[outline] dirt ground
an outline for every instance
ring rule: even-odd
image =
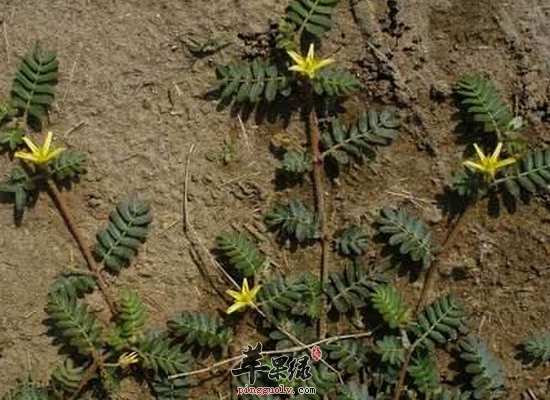
[[[286,127],[279,123],[257,125],[251,118],[243,126],[204,95],[213,88],[215,64],[262,50],[269,26],[283,11],[287,2],[282,0],[127,0],[3,0],[0,4],[2,25],[0,91],[7,98],[16,64],[37,39],[58,53],[61,73],[59,95],[51,117],[51,129],[71,147],[87,153],[90,173],[66,197],[91,244],[116,203],[136,194],[150,201],[156,218],[147,245],[132,268],[123,272],[114,285],[133,287],[145,297],[155,323],[162,324],[175,312],[186,310],[223,310],[226,306],[194,263],[183,229],[182,208],[185,165],[190,146],[196,146],[190,162],[189,219],[206,246],[212,249],[217,233],[231,228],[252,230],[263,240],[262,247],[287,270],[305,263],[317,270],[316,258],[305,251],[284,254],[272,243],[261,218],[277,196],[273,179],[276,160],[269,151],[269,143],[281,134],[302,141],[302,124],[294,120]],[[520,115],[527,119],[527,139],[539,145],[550,143],[550,3],[546,0],[389,0],[359,0],[352,6],[356,13],[370,10],[375,17],[368,26],[356,22],[349,0],[341,0],[334,28],[324,42],[323,53],[332,55],[361,78],[362,91],[348,103],[349,109],[363,108],[373,103],[398,105],[406,123],[398,142],[381,151],[375,163],[356,167],[327,189],[330,228],[345,222],[372,223],[383,205],[403,206],[427,219],[441,235],[445,230],[445,218],[435,201],[459,166],[463,149],[451,87],[461,74],[479,72],[491,78]],[[538,197],[512,214],[503,211],[498,218],[487,216],[487,204],[478,204],[462,228],[459,240],[442,266],[433,296],[451,290],[459,295],[472,315],[471,328],[487,339],[504,365],[512,400],[530,387],[542,399],[550,393],[546,382],[533,380],[538,375],[518,361],[516,346],[531,334],[548,331],[550,319],[550,201]],[[32,371],[38,379],[45,379],[59,358],[43,323],[48,286],[56,274],[81,258],[64,224],[47,195],[42,195],[34,208],[28,211],[20,228],[14,225],[11,204],[0,204],[0,395],[22,374]],[[191,37],[206,38],[213,34],[228,38],[232,45],[213,55],[198,59],[188,52],[184,42]],[[229,137],[236,149],[229,164],[207,161],[207,153],[224,151]],[[400,285],[407,288],[413,302],[420,287],[400,277]],[[0,160],[2,175],[10,171],[10,161],[4,155]],[[127,398],[147,398],[130,387]],[[309,185],[292,190],[309,197]]]

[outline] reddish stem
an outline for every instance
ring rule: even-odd
[[[48,191],[62,216],[65,221],[68,228],[79,247],[91,271],[92,272],[110,310],[113,315],[117,314],[116,304],[110,292],[107,284],[101,275],[101,271],[90,250],[74,219],[67,203],[63,195],[52,180],[48,178],[47,183]]]

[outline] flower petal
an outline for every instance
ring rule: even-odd
[[[37,160],[36,156],[30,153],[22,151],[18,151],[13,155],[17,158],[23,159],[29,161],[33,163],[37,163],[38,160]]]
[[[49,131],[50,132],[47,132],[46,138],[42,147],[42,150],[43,154],[48,154],[51,144],[53,136],[53,132]]]
[[[25,136],[24,138],[23,136],[23,140],[32,152],[33,153],[39,153],[40,150],[39,149],[31,140],[31,139]]]
[[[258,285],[256,286],[252,289],[251,294],[252,299],[254,299],[259,291],[261,287],[261,285]]]
[[[60,154],[66,150],[65,148],[61,147],[47,154],[45,158],[45,162],[49,162],[49,161],[58,157],[59,155]]]
[[[250,292],[248,283],[247,278],[245,278],[243,279],[242,288],[242,293],[246,293]]]
[[[498,162],[496,165],[496,169],[500,169],[513,164],[516,163],[516,159],[514,158],[508,158]]]
[[[296,52],[294,51],[287,51],[287,53],[293,60],[296,64],[303,64],[304,60],[302,56]]]
[[[298,73],[307,74],[307,70],[303,67],[299,65],[294,65],[288,68],[290,69],[288,70],[293,71]]]
[[[245,306],[244,304],[240,302],[236,302],[227,309],[227,314],[230,314],[236,311]]]
[[[491,159],[495,162],[497,162],[501,152],[503,146],[503,142],[499,142],[496,147],[492,155],[491,154]]]
[[[484,162],[487,158],[483,152],[479,147],[477,144],[473,144],[474,148],[480,160],[480,161]]]
[[[227,291],[226,289],[226,294],[227,294],[233,298],[236,299],[240,298],[241,294],[241,293],[228,289]]]
[[[313,61],[314,59],[314,45],[315,44],[311,43],[308,50],[307,57],[307,61]]]
[[[321,69],[335,62],[335,60],[331,58],[328,58],[326,59],[321,60],[316,64],[315,68],[317,69]]]
[[[486,170],[485,166],[482,165],[474,162],[472,161],[465,161],[464,160],[463,165],[472,169],[481,171],[482,172],[486,172]]]

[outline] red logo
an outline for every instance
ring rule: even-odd
[[[312,358],[316,361],[318,361],[322,356],[322,351],[318,345],[317,345],[313,347],[311,352],[312,356]]]

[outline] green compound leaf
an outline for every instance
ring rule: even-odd
[[[457,85],[457,92],[462,98],[462,104],[466,106],[468,112],[473,115],[474,120],[482,124],[485,132],[489,133],[498,131],[505,132],[509,130],[510,124],[513,118],[507,106],[500,98],[500,96],[492,82],[478,75],[472,76],[465,76],[460,79]]]
[[[335,307],[338,312],[342,313],[346,313],[352,310],[365,306],[372,292],[377,286],[377,281],[359,264],[353,263],[349,263],[344,273],[336,272],[329,275],[330,281],[328,287],[328,295],[330,299],[329,308]]]
[[[97,243],[94,249],[94,253],[98,261],[103,263],[107,269],[113,272],[118,272],[123,268],[129,266],[131,261],[136,254],[141,243],[145,241],[152,218],[149,211],[149,206],[147,202],[133,198],[132,200],[119,204],[114,212],[111,213],[109,222],[107,228],[97,234]]]
[[[319,400],[326,394],[337,387],[337,376],[326,367],[320,363],[312,365],[310,362],[312,378],[306,381],[298,380],[293,380],[292,383],[296,392],[297,387],[316,387],[316,393],[307,395],[307,399]]]
[[[223,321],[216,317],[203,312],[183,312],[176,317],[168,321],[168,325],[174,337],[184,341],[182,342],[187,345],[196,345],[202,347],[207,347],[211,349],[218,347],[226,348],[233,337],[233,332],[231,328],[225,326]]]
[[[505,189],[515,198],[519,198],[522,192],[527,195],[532,195],[540,191],[546,192],[550,183],[550,150],[537,150],[528,152],[505,172],[505,178],[495,180],[497,184],[504,184]]]
[[[304,294],[307,290],[307,286],[304,282],[296,281],[291,281],[284,277],[277,277],[264,284],[258,295],[257,305],[263,310],[268,313],[275,311],[284,312],[288,312],[294,309],[303,298]]]
[[[82,175],[86,173],[86,159],[83,153],[76,151],[65,151],[58,156],[50,167],[56,181],[60,182],[69,181],[76,181]]]
[[[317,334],[315,327],[311,324],[306,324],[303,320],[289,319],[286,318],[280,321],[280,325],[285,330],[301,341],[303,343],[310,343],[316,340]],[[280,329],[275,329],[269,333],[269,339],[276,341],[275,348],[279,350],[290,348],[295,346],[295,343],[284,333]]]
[[[372,110],[362,113],[359,118],[348,126],[343,126],[341,122],[337,120],[332,122],[330,130],[322,134],[323,157],[329,157],[335,160],[338,164],[345,165],[350,163],[350,158],[358,160],[362,160],[366,154],[372,154],[374,146],[382,146],[387,145],[397,138],[401,124],[398,114],[392,108],[387,108],[379,112]]]
[[[9,151],[13,152],[23,145],[24,141],[23,140],[23,130],[19,127],[15,127],[10,129],[0,132],[0,145],[3,151]]]
[[[188,399],[191,388],[191,383],[186,377],[171,379],[167,376],[165,374],[159,373],[153,379],[151,383],[152,388],[157,400],[184,400]]]
[[[340,253],[346,256],[357,256],[361,255],[365,253],[368,246],[368,237],[362,228],[356,225],[351,225],[336,238],[336,246]]]
[[[305,285],[305,289],[302,295],[302,300],[292,311],[298,315],[305,315],[312,319],[316,320],[320,318],[322,313],[324,312],[323,307],[323,299],[324,295],[321,281],[318,277],[311,273],[305,273],[300,277],[299,281]]]
[[[75,393],[79,387],[80,383],[86,374],[87,366],[85,365],[78,366],[71,358],[67,358],[63,364],[57,366],[51,376],[52,387],[54,391],[59,398]]]
[[[0,124],[2,124],[6,122],[17,114],[17,110],[15,109],[11,103],[12,102],[1,101],[0,104]]]
[[[458,193],[458,195],[467,199],[472,199],[477,198],[480,190],[484,185],[484,180],[482,175],[478,173],[472,171],[468,169],[464,169],[459,171],[454,174],[453,181],[453,186],[454,190]]]
[[[76,298],[72,297],[64,290],[60,290],[48,293],[48,299],[46,311],[52,324],[56,329],[55,333],[61,336],[65,341],[82,355],[90,355],[98,351],[102,344],[102,330],[96,318],[90,313],[85,305],[78,305]]]
[[[0,399],[5,400],[53,400],[50,393],[47,389],[41,387],[37,384],[28,379],[24,379],[22,380],[18,380],[16,387],[11,390],[5,395]]]
[[[459,341],[459,346],[461,350],[460,358],[466,361],[466,372],[472,375],[471,385],[474,390],[473,397],[478,400],[491,400],[500,398],[506,393],[505,386],[505,381],[499,364],[494,354],[489,351],[487,341],[476,337],[471,334]]]
[[[306,31],[315,36],[321,38],[326,31],[330,29],[332,23],[331,16],[340,0],[293,0],[288,6],[286,12],[286,20],[294,25],[299,35],[304,31]]]
[[[351,93],[359,90],[359,81],[355,76],[348,72],[328,69],[324,69],[317,73],[313,81],[313,86],[316,93],[321,96],[323,95],[333,97],[347,96]]]
[[[92,291],[96,285],[94,278],[85,271],[79,272],[78,270],[60,275],[53,282],[51,291],[55,292],[58,291],[63,291],[67,293],[70,298],[76,298]]]
[[[432,262],[435,256],[440,250],[438,246],[432,242],[432,233],[426,227],[423,221],[413,217],[403,210],[394,211],[389,209],[385,209],[381,211],[381,216],[377,221],[379,225],[378,231],[382,234],[388,235],[388,245],[397,247],[400,253],[405,255],[409,255],[412,260],[416,262],[421,261],[426,266]]]
[[[16,222],[19,223],[23,216],[25,208],[28,204],[29,198],[32,193],[37,187],[25,172],[19,169],[14,169],[8,179],[8,180],[0,184],[0,193],[10,194],[13,198],[14,204],[14,214]]]
[[[301,152],[289,151],[284,154],[283,159],[277,168],[285,172],[299,175],[307,172],[311,172],[313,167],[312,160],[310,154]]]
[[[11,94],[11,98],[13,106],[18,109],[21,113],[35,118],[40,121],[47,118],[49,109],[55,98],[55,86],[57,82],[58,70],[58,64],[56,53],[43,51],[41,44],[37,42],[32,50],[21,62],[14,78]]]
[[[171,375],[184,372],[191,361],[191,356],[187,353],[182,351],[181,345],[173,345],[166,337],[160,336],[150,335],[138,348],[139,357],[144,368],[152,370],[156,374],[162,374]]]
[[[277,49],[285,51],[298,51],[298,46],[295,38],[297,27],[293,22],[289,22],[284,18],[280,18],[277,24],[277,31],[275,41],[275,45]]]
[[[116,335],[111,339],[116,339],[110,344],[119,349],[140,343],[144,340],[144,334],[143,330],[148,318],[148,312],[146,307],[138,293],[130,290],[126,290],[121,293],[117,306],[118,312],[117,318]]]
[[[376,352],[380,355],[382,363],[388,363],[395,366],[400,366],[404,362],[407,350],[403,344],[401,337],[394,336],[390,335],[386,335],[380,340],[376,341]]]
[[[337,399],[340,400],[376,400],[375,398],[370,396],[368,386],[368,384],[362,384],[360,385],[353,381],[347,383],[344,385],[340,386],[338,390],[339,392]]]
[[[266,222],[269,227],[277,230],[282,237],[295,239],[300,243],[319,238],[319,218],[318,214],[309,211],[302,201],[296,200],[291,200],[288,204],[277,203],[271,212],[266,215]]]
[[[428,354],[424,354],[414,359],[408,367],[408,373],[419,392],[425,394],[429,398],[434,395],[437,394],[442,390],[440,384],[440,377],[434,362]]]
[[[550,335],[541,336],[531,337],[525,344],[525,350],[527,354],[535,360],[540,363],[550,360]]]
[[[466,314],[454,295],[450,294],[439,298],[431,304],[419,315],[418,320],[413,328],[413,330],[423,345],[430,349],[434,348],[438,344],[444,344],[449,340],[456,340],[459,334],[466,332],[467,328],[465,324]]]
[[[442,392],[434,397],[434,400],[470,400],[471,398],[471,393],[467,391],[463,392],[459,391],[451,392],[446,389],[445,388]]]
[[[259,250],[256,244],[243,235],[236,233],[222,232],[217,238],[217,244],[219,249],[228,260],[235,267],[246,277],[251,277],[265,271],[269,265],[269,261]]]
[[[328,358],[337,362],[337,366],[339,370],[342,370],[349,374],[354,374],[364,367],[367,361],[367,346],[365,342],[355,339],[345,340],[337,341],[333,343],[327,344],[323,347],[328,351]]]
[[[219,97],[223,100],[229,100],[234,99],[236,103],[243,103],[247,102],[256,104],[262,101],[272,102],[279,96],[286,97],[290,95],[292,88],[290,84],[292,78],[282,72],[274,65],[267,64],[257,59],[249,63],[231,63],[226,66],[217,67],[217,81],[218,87],[221,92]]]
[[[399,291],[395,287],[388,285],[378,284],[371,295],[371,301],[373,306],[380,314],[391,329],[402,327],[408,324],[410,317],[410,311],[405,304]]]

